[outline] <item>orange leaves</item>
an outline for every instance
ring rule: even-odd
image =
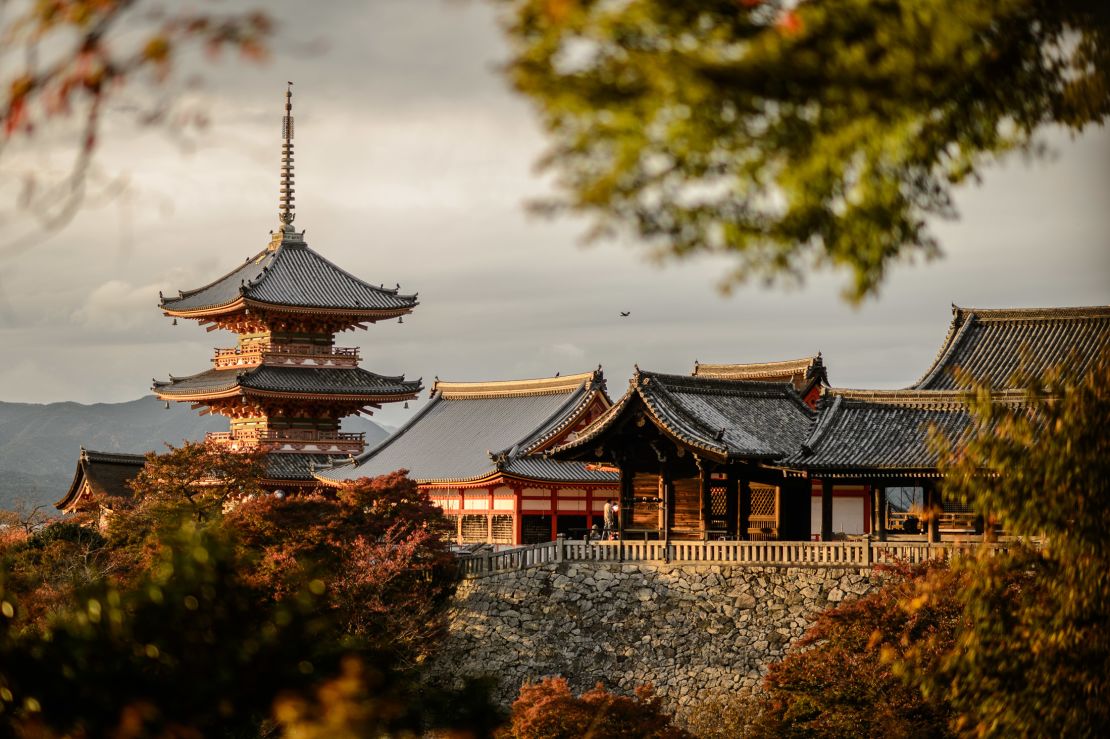
[[[40,119],[80,116],[83,127],[77,144],[88,155],[97,145],[98,108],[101,99],[134,82],[134,72],[150,71],[155,85],[167,85],[175,52],[188,43],[206,48],[214,55],[227,46],[237,49],[244,59],[257,62],[267,59],[267,42],[275,24],[266,13],[256,10],[237,14],[219,15],[171,10],[142,17],[130,12],[142,3],[137,0],[37,0],[20,15],[3,20],[4,44],[13,49],[25,49],[28,62],[10,81],[0,78],[0,84],[8,88],[6,100],[0,98],[0,133],[5,139],[19,133],[29,134]],[[139,31],[127,37],[110,33],[129,13],[136,16],[128,30]],[[51,48],[51,65],[36,64],[39,48]],[[175,122],[179,119],[162,115],[159,120]]]
[[[776,26],[784,36],[792,37],[801,35],[804,30],[804,24],[799,14],[794,10],[786,10],[780,17]]]
[[[545,10],[547,17],[551,23],[557,25],[563,23],[568,17],[576,4],[575,0],[547,0],[545,4]]]
[[[672,724],[672,717],[662,710],[662,705],[649,686],[638,686],[635,698],[609,693],[600,682],[591,690],[576,698],[564,677],[555,677],[523,685],[513,706],[510,724],[502,734],[507,739],[569,739],[586,736],[600,737],[619,736],[649,737],[653,739],[686,739],[690,734]]]

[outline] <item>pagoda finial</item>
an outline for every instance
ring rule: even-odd
[[[292,84],[291,80],[287,85],[285,105],[285,112],[282,125],[282,134],[283,138],[281,168],[280,205],[279,219],[283,225],[283,230],[291,231],[295,216],[294,209],[294,147],[293,143],[294,131],[294,119],[292,113]]]

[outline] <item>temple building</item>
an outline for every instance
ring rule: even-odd
[[[549,452],[554,459],[609,465],[619,471],[622,538],[700,539],[809,539],[810,483],[768,466],[797,450],[808,435],[816,414],[791,382],[660,374],[637,369],[624,396],[583,433]]]
[[[944,390],[965,389],[973,382],[984,383],[994,389],[1016,388],[1019,370],[1027,376],[1040,377],[1051,368],[1060,367],[1071,377],[1082,377],[1110,348],[1110,306],[1014,309],[986,309],[964,308],[952,305],[953,318],[946,337],[933,363],[918,382],[910,387],[915,390]]]
[[[823,387],[827,387],[829,383],[822,357],[820,353],[814,356],[793,360],[746,364],[714,364],[695,362],[693,376],[707,378],[790,383],[809,406],[815,407]]]
[[[189,402],[206,413],[218,413],[230,418],[230,431],[208,435],[208,440],[234,450],[262,448],[268,452],[266,485],[272,488],[316,486],[311,467],[360,454],[365,446],[363,435],[340,431],[341,418],[356,413],[369,413],[385,404],[416,399],[422,382],[405,380],[403,376],[384,376],[359,368],[359,349],[335,345],[335,334],[384,320],[401,319],[418,305],[417,296],[369,284],[333,264],[309,247],[302,232],[294,230],[293,131],[291,92],[287,90],[283,131],[279,225],[266,247],[223,276],[202,287],[161,298],[161,308],[167,317],[195,320],[209,331],[224,329],[238,334],[236,346],[216,349],[211,369],[192,375],[153,382],[157,396],[168,401]]]
[[[97,512],[102,523],[115,501],[128,499],[132,494],[129,484],[141,471],[145,463],[145,455],[93,451],[81,447],[74,477],[65,495],[53,505],[64,513],[87,512]]]
[[[752,364],[710,364],[695,362],[694,376],[711,378],[790,383],[809,406],[816,409],[823,391],[829,387],[829,380],[822,357],[820,353],[814,356],[800,359]],[[869,485],[852,480],[837,480],[832,492],[833,498],[832,519],[829,536],[833,531],[838,535],[859,535],[871,533],[872,491]],[[822,532],[822,501],[824,490],[819,480],[813,480],[811,487],[811,532]]]
[[[601,370],[594,372],[540,379],[480,382],[434,382],[430,400],[411,420],[381,444],[356,459],[315,473],[323,484],[338,485],[353,479],[378,476],[403,468],[456,523],[456,542],[516,545],[550,541],[560,534],[581,539],[595,523],[601,526],[604,502],[617,496],[617,474],[597,466],[549,459],[544,452],[576,437],[611,406]]]
[[[982,533],[990,512],[972,510],[956,501],[941,500],[938,491],[937,453],[929,442],[929,429],[934,429],[955,443],[970,424],[967,392],[975,382],[990,386],[998,403],[1022,404],[1021,377],[1036,379],[1055,367],[1073,379],[1083,376],[1110,348],[1110,306],[1018,309],[978,309],[953,306],[953,320],[935,360],[919,381],[906,390],[887,391],[827,389],[821,400],[819,417],[805,445],[782,462],[783,466],[814,481],[813,531],[822,531],[822,538],[836,530],[831,510],[846,485],[867,486],[864,528],[882,539],[892,532],[907,533],[927,532],[930,540],[938,541],[943,533],[961,534]]]

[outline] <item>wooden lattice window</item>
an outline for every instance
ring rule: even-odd
[[[492,530],[492,542],[502,544],[513,544],[513,521],[514,517],[511,515],[494,515],[491,522]]]
[[[778,527],[778,491],[776,487],[756,484],[751,484],[751,509],[750,520],[753,527]]]
[[[461,523],[461,533],[463,542],[486,542],[488,534],[488,523],[487,516],[483,515],[463,515]]]
[[[552,518],[548,515],[526,515],[522,517],[522,536],[524,544],[531,544],[547,542],[551,540],[551,524]]]
[[[722,530],[728,528],[728,512],[727,487],[714,485],[710,487],[710,509],[709,516],[710,528],[716,530]]]

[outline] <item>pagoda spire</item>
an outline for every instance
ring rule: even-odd
[[[294,131],[294,119],[292,113],[292,84],[290,80],[285,96],[285,113],[282,123],[282,134],[283,138],[279,203],[281,207],[279,217],[284,230],[291,231],[295,216],[294,193],[294,147],[293,143]]]

